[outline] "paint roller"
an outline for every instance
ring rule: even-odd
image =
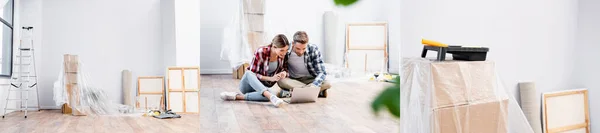
[[[435,51],[439,52],[438,53],[437,61],[441,61],[445,60],[445,54],[449,53],[452,54],[453,59],[455,60],[476,61],[485,61],[486,56],[488,51],[489,51],[489,48],[478,46],[472,46],[454,45],[450,45],[443,43],[431,40],[426,39],[422,39],[422,44],[425,45],[422,53],[420,57],[425,58],[428,50]]]
[[[444,47],[451,47],[455,46],[465,48],[483,48],[480,46],[466,46],[458,44],[454,44],[450,45],[436,41],[426,39],[422,39],[422,44],[426,45],[427,46]]]
[[[426,39],[422,39],[422,44],[426,45],[427,46],[443,47],[448,47],[448,45],[446,44],[431,40]]]

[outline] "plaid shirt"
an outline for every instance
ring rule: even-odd
[[[284,66],[284,60],[280,58],[278,60],[278,66],[276,69],[275,73],[270,75],[268,73],[269,67],[269,63],[271,51],[271,45],[266,45],[268,46],[263,46],[258,48],[256,51],[248,69],[249,70],[256,74],[260,81],[260,77],[265,76],[272,76],[285,70],[283,66]],[[264,85],[269,87],[273,86],[276,82],[265,81],[261,81]]]
[[[321,85],[325,79],[327,72],[326,74],[324,63],[322,59],[321,54],[318,48],[315,44],[308,44],[306,50],[303,55],[304,59],[305,66],[307,67],[309,72],[315,79],[312,84],[316,86],[321,86]],[[291,46],[286,55],[284,67],[287,71],[288,68],[287,64],[287,60],[292,52],[293,46]]]

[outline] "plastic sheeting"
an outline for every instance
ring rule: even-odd
[[[237,4],[238,7],[233,16],[232,21],[226,25],[224,29],[222,41],[223,43],[220,56],[221,60],[228,60],[233,69],[236,69],[245,63],[249,63],[252,58],[253,52],[255,50],[251,44],[261,43],[260,39],[256,39],[255,37],[249,38],[250,33],[260,33],[251,31],[257,29],[254,27],[259,27],[263,28],[265,27],[250,25],[248,21],[253,21],[257,18],[250,18],[247,14],[261,14],[259,13],[246,13],[249,12],[257,12],[262,11],[263,6],[256,6],[264,4],[262,0],[253,0],[257,2],[254,2],[251,0],[238,0]],[[264,39],[263,34],[251,34],[254,36]],[[260,10],[253,8],[261,8]]]
[[[533,133],[532,129],[528,123],[522,111],[514,98],[503,86],[499,79],[495,70],[494,62],[488,61],[469,62],[459,61],[454,61],[434,62],[427,59],[419,58],[405,58],[402,63],[401,98],[401,126],[400,128],[402,133],[505,133],[509,132],[514,133]]]
[[[130,114],[135,113],[133,107],[115,103],[109,99],[107,94],[100,88],[93,87],[88,80],[85,69],[84,71],[85,66],[79,61],[77,69],[77,82],[76,87],[79,89],[71,89],[70,95],[71,94],[75,95],[70,97],[74,99],[69,100],[67,89],[64,87],[68,84],[65,75],[64,68],[63,64],[59,73],[58,80],[54,82],[54,99],[56,106],[61,106],[64,104],[68,104],[74,110],[86,115],[119,115]],[[137,112],[140,113],[140,117],[142,112]]]
[[[533,131],[536,133],[542,133],[542,128],[541,119],[541,109],[539,93],[535,87],[535,83],[533,82],[521,82],[519,84],[520,100],[521,106],[525,115],[528,120],[528,122],[532,127]]]
[[[334,79],[343,78],[347,78],[351,76],[351,70],[347,68],[345,68],[335,65],[327,63],[324,64],[324,65],[326,69],[327,75],[326,79]]]

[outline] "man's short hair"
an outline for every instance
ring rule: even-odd
[[[307,42],[309,41],[308,38],[307,33],[304,31],[297,31],[294,35],[293,37],[293,41],[296,42],[303,44],[309,43]]]

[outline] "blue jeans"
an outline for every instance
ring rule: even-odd
[[[239,88],[243,95],[244,93],[244,99],[248,101],[269,101],[269,99],[264,96],[263,95],[263,91],[268,91],[268,87],[267,87],[261,83],[259,79],[257,78],[256,74],[250,71],[246,71],[242,78],[240,82],[240,86]]]

